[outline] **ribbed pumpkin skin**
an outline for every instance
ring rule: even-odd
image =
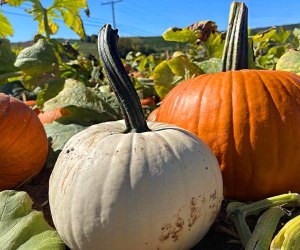
[[[221,173],[217,160],[208,146],[201,141],[195,136],[173,125],[156,123],[147,123],[151,131],[140,133],[130,133],[124,134],[125,126],[123,121],[116,121],[94,125],[78,133],[69,140],[60,154],[51,175],[49,185],[49,202],[52,216],[56,229],[66,244],[73,250],[136,250],[147,249],[176,250],[189,249],[199,241],[206,233],[218,214],[223,196],[223,186]]]
[[[37,115],[25,104],[18,100],[3,94],[0,94],[0,172],[0,190],[13,188],[18,184],[31,176],[38,174],[42,168],[46,160],[48,151],[48,143],[45,131]]]
[[[175,124],[190,131],[206,142],[214,152],[220,164],[223,176],[225,197],[243,200],[255,200],[290,191],[300,193],[300,78],[290,72],[259,70],[240,70],[242,71],[225,72],[214,74],[207,74],[185,81],[174,88],[163,101],[156,115],[156,121]]]

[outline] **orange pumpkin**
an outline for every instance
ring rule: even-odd
[[[36,107],[37,103],[36,100],[28,100],[23,102],[28,106],[38,115],[40,112],[40,110]]]
[[[150,105],[154,105],[156,104],[155,99],[155,97],[153,96],[148,96],[140,100],[141,104],[144,106]]]
[[[195,78],[183,82],[170,91],[156,112],[156,121],[175,124],[192,132],[208,144],[217,157],[222,171],[224,183],[224,195],[229,198],[244,200],[255,200],[291,191],[300,193],[300,78],[295,74],[281,71],[261,70],[237,70],[241,67],[233,67],[237,71],[231,71],[201,75]],[[227,36],[223,57],[229,58],[226,48],[228,41]],[[240,65],[245,65],[246,60],[243,56],[237,57],[238,53],[234,57],[243,60]],[[242,44],[237,48],[247,48],[247,44]],[[224,70],[231,69],[228,64]],[[246,43],[245,39],[241,42]]]
[[[13,188],[21,182],[39,173],[41,170],[46,160],[48,151],[48,143],[46,134],[44,128],[36,114],[24,103],[14,98],[4,94],[0,94],[0,176],[0,190]]]
[[[147,121],[156,121],[156,116],[159,109],[160,108],[158,108],[154,109],[149,115],[148,114]]]
[[[62,108],[57,108],[54,110],[46,111],[42,113],[41,112],[38,116],[42,124],[48,124],[54,122],[55,120],[67,115],[71,113],[66,109]]]

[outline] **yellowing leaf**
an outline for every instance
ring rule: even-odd
[[[182,28],[184,29],[178,28],[170,28],[164,32],[162,36],[167,41],[187,42],[193,43],[196,42],[196,37],[193,31],[187,28]]]
[[[57,33],[59,27],[58,24],[54,23],[55,22],[48,21],[49,29],[50,29],[50,33],[53,35]],[[39,28],[38,33],[41,34],[45,32],[44,23],[42,19],[39,23]]]
[[[81,8],[87,8],[87,4],[86,0],[72,0],[74,1],[66,0],[55,0],[52,6],[52,8],[55,8],[59,10],[66,9],[67,9],[74,13],[78,13],[78,9]]]
[[[2,11],[0,9],[0,24],[1,22],[0,29],[0,37],[11,36],[13,35],[14,31],[10,23],[7,18],[3,15]]]
[[[65,24],[75,32],[82,38],[85,37],[85,32],[82,21],[79,15],[77,14],[75,14],[69,11],[61,11],[61,13],[63,17]]]
[[[6,3],[12,6],[19,6],[26,0],[2,0],[2,3]]]
[[[252,37],[253,42],[262,42],[266,41],[266,40],[271,38],[276,32],[276,28],[273,28],[260,32],[253,36]]]
[[[164,98],[170,90],[178,84],[183,80],[191,78],[204,73],[202,69],[195,64],[189,61],[188,57],[181,53],[174,53],[176,56],[173,55],[173,58],[167,61],[164,61],[157,66],[154,70],[153,74],[154,82],[154,86],[156,91],[160,97]]]

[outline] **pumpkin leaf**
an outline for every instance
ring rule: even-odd
[[[209,73],[214,73],[221,72],[222,70],[222,59],[218,58],[212,58],[198,63],[199,67],[204,71],[204,73],[208,74]]]
[[[63,108],[68,110],[69,114],[57,120],[63,124],[74,123],[84,125],[89,125],[102,122],[120,119],[121,118],[120,114],[119,109],[116,104],[116,98],[112,96],[108,97],[105,93],[101,93],[100,91],[96,91],[91,88],[85,86],[85,84],[79,81],[72,79],[68,79],[65,81],[64,88],[58,94],[58,95],[44,103],[43,111],[52,110],[59,108]]]
[[[14,65],[22,70],[26,75],[33,76],[41,75],[58,70],[58,62],[53,45],[43,39],[39,39],[35,44],[22,50],[17,57]]]
[[[58,10],[63,18],[66,25],[70,28],[82,38],[86,37],[85,36],[85,32],[83,24],[79,14],[79,9],[82,8],[86,9],[87,7],[87,1],[85,0],[76,0],[72,1],[66,0],[55,0],[51,8],[52,9]]]
[[[251,37],[254,43],[255,42],[263,42],[271,38],[275,35],[277,31],[275,27],[274,27],[272,28],[271,28],[267,30],[260,32],[252,36]]]
[[[184,54],[180,52],[175,52],[172,59],[166,61],[166,60],[159,64],[154,70],[153,74],[154,82],[154,86],[157,93],[160,97],[164,98],[168,92],[180,82],[186,79],[188,79],[204,73],[202,69],[201,69],[195,64],[189,61],[188,57]]]
[[[50,99],[54,97],[64,88],[65,80],[66,79],[60,78],[55,78],[47,82],[42,90],[38,93],[37,98],[37,105],[40,107],[42,107],[44,103],[45,102]]]
[[[7,95],[11,96],[20,100],[23,100],[23,97],[26,97],[26,100],[30,100],[35,99],[37,95],[36,93],[25,88],[21,81],[17,80],[15,81],[9,82],[0,86],[0,93],[3,93]]]
[[[201,44],[206,50],[207,55],[208,53],[208,58],[222,58],[223,50],[225,42],[224,41],[223,34],[221,33],[214,33],[210,35],[205,42],[201,43]]]
[[[209,21],[201,21],[193,24],[187,27],[183,28],[179,28],[175,27],[167,29],[163,34],[163,38],[168,41],[187,42],[193,43],[198,42],[206,42],[210,35],[215,33],[216,31],[217,33],[217,26],[215,22]]]
[[[9,5],[17,7],[21,5],[25,0],[2,0],[2,3],[8,3]]]
[[[300,52],[296,50],[291,50],[293,49],[289,50],[280,57],[277,62],[276,66],[276,70],[280,70],[293,72],[294,73],[300,75]]]
[[[50,140],[50,145],[54,153],[60,152],[64,146],[65,144],[71,137],[79,132],[85,128],[84,126],[79,125],[75,124],[71,124],[65,125],[55,121],[49,124],[45,124],[44,126],[49,142]]]
[[[6,17],[5,15],[4,17],[2,10],[0,10],[0,24],[1,22],[0,29],[0,37],[11,36],[13,35],[14,31],[9,21]]]
[[[191,43],[195,43],[197,39],[196,36],[193,31],[187,28],[182,28],[184,29],[172,27],[174,28],[170,28],[165,31],[162,36],[167,41],[187,42]]]
[[[13,72],[18,70],[19,69],[14,66],[15,59],[16,61],[16,56],[14,52],[11,49],[11,45],[9,41],[9,40],[2,38],[4,39],[0,39],[0,74],[4,73]],[[1,26],[0,24],[0,30],[1,28],[2,24]],[[1,24],[1,19],[0,22]]]
[[[8,190],[0,192],[0,215],[1,213],[0,222],[0,249],[11,250],[19,249],[22,250],[28,249],[35,250],[44,250],[48,249],[57,250],[61,250],[65,249],[64,243],[60,238],[57,233],[44,219],[42,212],[38,211],[32,209],[33,202],[26,192],[20,192],[12,190]]]
[[[86,37],[85,36],[85,32],[83,24],[81,19],[78,13],[74,13],[70,11],[66,10],[61,10],[61,14],[63,18],[66,25],[70,28],[82,38]]]

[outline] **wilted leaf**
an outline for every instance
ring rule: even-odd
[[[292,72],[296,74],[300,75],[300,53],[299,51],[293,50],[292,49],[288,51],[279,58],[276,65],[276,70],[280,70]]]
[[[14,65],[22,70],[26,74],[32,76],[41,75],[47,72],[52,72],[58,70],[58,62],[53,45],[43,39],[39,39],[38,42],[33,45],[22,50],[17,57]]]
[[[168,41],[187,42],[193,43],[198,42],[206,42],[209,36],[214,33],[217,32],[217,26],[215,22],[209,21],[201,21],[193,24],[187,27],[183,28],[179,28],[175,27],[167,29],[163,34],[163,38]]]
[[[36,250],[45,250],[49,249],[54,250],[61,250],[65,249],[65,245],[56,232],[52,227],[48,225],[43,216],[42,212],[38,211],[32,209],[32,200],[26,192],[19,192],[12,190],[8,190],[0,192],[0,249],[11,250],[20,249],[25,250],[25,249]]]
[[[205,72],[203,73],[214,73],[221,72],[222,70],[222,59],[218,58],[212,58],[198,63],[199,67]]]
[[[67,79],[64,85],[63,89],[58,95],[51,99],[45,102],[43,109],[45,111],[49,110],[53,110],[57,108],[63,108],[69,111],[70,114],[59,119],[58,121],[65,124],[74,123],[82,125],[89,125],[102,122],[120,119],[121,118],[119,112],[114,109],[103,97],[105,93],[97,93],[92,89],[85,86],[82,82],[72,79]],[[113,99],[114,97],[110,97]]]
[[[195,33],[197,38],[197,42],[206,42],[210,35],[216,33],[217,31],[217,26],[215,22],[207,20],[208,21],[203,21],[197,22],[187,27],[187,28],[191,30]]]
[[[1,22],[0,29],[0,37],[11,36],[13,35],[14,31],[9,21],[3,14],[2,10],[0,10],[0,24]]]

